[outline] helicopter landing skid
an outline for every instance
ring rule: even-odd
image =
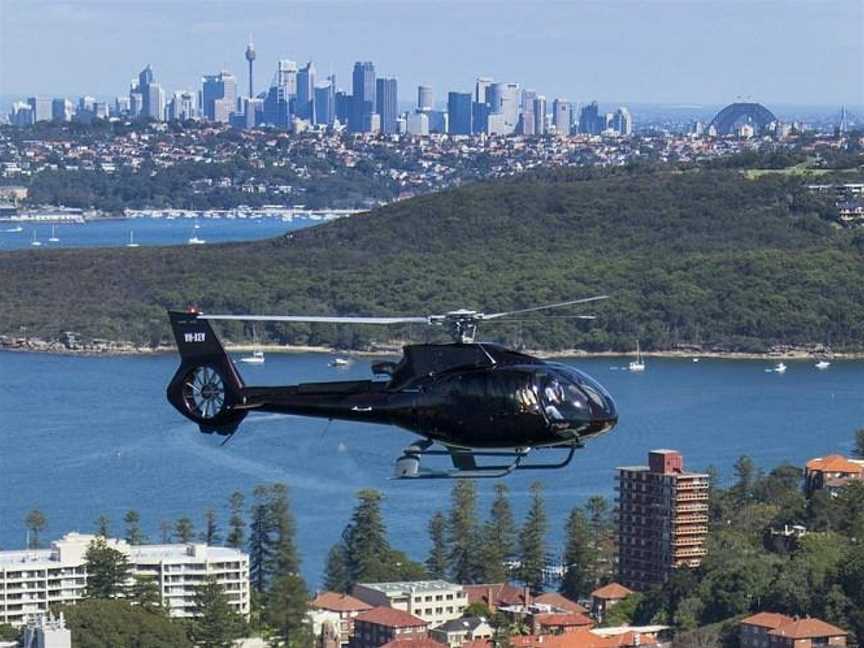
[[[519,470],[542,470],[563,468],[571,462],[578,445],[560,446],[548,449],[569,450],[566,456],[561,462],[551,463],[523,463],[533,448],[529,447],[503,451],[487,451],[449,448],[445,450],[429,450],[433,443],[430,439],[413,444],[405,449],[401,457],[396,460],[393,479],[453,479],[500,478]],[[446,470],[429,470],[420,468],[420,460],[423,455],[440,456],[447,456],[453,461],[454,469]],[[509,463],[502,463],[490,465],[478,465],[476,459],[480,457],[501,457],[509,459]]]

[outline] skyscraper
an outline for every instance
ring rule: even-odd
[[[475,84],[472,111],[472,133],[485,133],[488,129],[488,116],[490,111],[487,96],[489,87],[493,82],[492,78],[484,77],[478,77]]]
[[[315,83],[316,71],[313,64],[310,60],[306,66],[302,67],[297,74],[297,94],[295,110],[295,114],[299,117],[314,123],[315,119],[314,103],[315,99]]]
[[[587,134],[598,134],[602,129],[600,126],[600,121],[597,102],[593,101],[581,110],[579,120],[579,132]]]
[[[278,61],[276,74],[273,85],[284,89],[284,94],[289,97],[295,97],[297,93],[297,76],[298,70],[296,62],[291,60],[283,59]]]
[[[428,111],[433,109],[434,103],[432,88],[430,86],[420,85],[418,88],[418,96],[417,111]]]
[[[486,95],[489,106],[489,123],[487,129],[488,133],[503,134],[512,134],[516,129],[519,118],[519,103],[520,95],[518,83],[505,82],[491,84],[487,89]]]
[[[352,109],[349,121],[349,129],[353,132],[364,132],[365,126],[368,122],[367,115],[371,115],[375,111],[376,103],[376,81],[374,64],[369,61],[363,62],[357,61],[354,66],[352,78]]]
[[[448,95],[448,133],[456,135],[470,135],[472,131],[472,97],[471,93],[450,92]]]
[[[336,101],[335,76],[331,75],[328,79],[328,84],[323,86],[316,87],[314,91],[314,101],[315,123],[327,126],[332,126],[336,118]]]
[[[343,125],[347,125],[350,121],[353,108],[353,97],[345,92],[340,90],[335,92],[335,118]]]
[[[380,132],[383,134],[392,134],[398,132],[397,126],[398,110],[398,87],[396,78],[379,78],[376,82],[376,111],[380,117]]]
[[[620,135],[627,136],[632,135],[633,129],[633,119],[627,108],[621,107],[614,113],[612,126]]]
[[[42,97],[30,97],[27,102],[32,112],[32,117],[33,123],[43,121],[52,121],[52,101],[50,98]]]
[[[685,472],[681,454],[671,450],[656,450],[649,453],[649,466],[618,467],[618,581],[626,586],[639,591],[664,583],[674,569],[681,567],[697,568],[706,554],[705,544],[708,530],[709,475],[705,474]]]
[[[237,81],[233,74],[224,70],[217,74],[203,77],[202,94],[202,110],[205,118],[216,122],[229,123],[231,113],[236,112],[237,106]]]
[[[546,116],[547,104],[545,96],[539,94],[534,100],[533,105],[534,127],[534,134],[538,136],[546,134]]]
[[[250,98],[254,97],[254,87],[253,64],[256,57],[256,52],[253,45],[251,35],[250,36],[250,40],[245,51],[245,57],[248,62],[248,72],[249,86],[248,97]]]
[[[560,98],[556,98],[553,102],[552,108],[553,122],[556,132],[560,135],[569,135],[573,124],[573,117],[572,104],[565,99]]]
[[[66,122],[71,120],[72,112],[72,102],[65,98],[56,98],[52,100],[51,111],[51,117],[54,122]]]
[[[161,87],[155,80],[154,72],[149,64],[139,73],[137,91],[141,96],[141,104],[140,117],[144,119],[151,119],[159,121],[164,120],[165,95]]]

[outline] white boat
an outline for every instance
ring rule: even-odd
[[[832,363],[826,360],[820,360],[815,364],[815,368],[819,369],[820,370],[824,370],[830,367]]]
[[[200,227],[196,221],[193,226],[192,233],[190,237],[187,242],[190,245],[201,245],[207,242],[203,239],[199,238],[197,235],[197,231]]]
[[[784,373],[787,369],[787,367],[782,361],[777,363],[773,369],[774,373]]]
[[[139,244],[134,242],[134,232],[130,230],[129,235],[129,242],[125,246],[131,248],[135,248],[139,247]]]
[[[4,232],[11,233],[19,233],[23,231],[23,227],[20,225],[16,225],[15,227],[7,228]]]
[[[338,357],[332,360],[329,364],[329,366],[334,367],[343,367],[349,365],[349,360],[344,358]]]
[[[263,364],[265,361],[264,353],[260,350],[253,350],[251,355],[240,358],[240,361],[249,364]]]
[[[692,361],[693,363],[697,363],[701,360],[698,358],[692,358]]]
[[[254,347],[251,355],[241,357],[239,361],[249,364],[259,365],[265,363],[265,357],[263,352],[259,347],[254,327],[253,328],[253,339]]]
[[[646,366],[643,358],[641,354],[641,351],[638,340],[637,345],[636,360],[630,362],[628,366],[629,371],[636,372],[640,372],[645,371]]]
[[[59,242],[60,240],[56,235],[55,229],[55,225],[52,224],[51,237],[49,237],[48,241],[54,243]]]
[[[38,247],[42,246],[42,242],[38,241],[37,238],[35,229],[34,228],[33,235],[33,239],[30,245],[34,247]]]

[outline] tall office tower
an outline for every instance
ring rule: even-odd
[[[299,70],[297,77],[297,94],[295,108],[295,113],[299,118],[307,120],[313,123],[315,122],[314,99],[315,101],[315,85],[316,69],[311,61]]]
[[[141,93],[136,90],[130,92],[128,97],[130,106],[129,111],[129,116],[134,119],[140,118],[143,105],[143,98]]]
[[[168,115],[169,119],[182,121],[194,119],[198,117],[197,103],[196,99],[197,93],[187,90],[175,92],[169,104]]]
[[[120,115],[128,116],[130,112],[131,104],[129,96],[117,96],[115,99],[115,114]]]
[[[537,96],[537,91],[529,89],[524,89],[521,94],[521,101],[520,108],[522,112],[533,112],[534,108],[534,100]]]
[[[393,134],[398,132],[397,121],[399,115],[398,110],[398,87],[396,78],[382,78],[376,80],[376,111],[380,118],[380,132],[383,134]]]
[[[618,580],[627,587],[641,591],[664,583],[673,570],[680,567],[698,567],[706,553],[708,522],[709,477],[707,474],[685,472],[682,454],[672,450],[654,450],[649,453],[649,465],[618,468]]]
[[[336,108],[335,77],[330,77],[331,81],[326,85],[316,87],[314,91],[315,98],[314,99],[315,123],[327,126],[333,126],[336,118]]]
[[[278,61],[276,74],[273,85],[285,89],[285,95],[292,98],[296,96],[297,92],[297,76],[298,72],[297,63],[291,60],[283,59]]]
[[[52,101],[50,98],[40,97],[29,97],[27,102],[31,109],[34,123],[42,121],[52,121]]]
[[[364,62],[357,61],[354,66],[352,78],[352,105],[352,109],[349,121],[349,129],[353,132],[364,132],[364,126],[368,121],[366,116],[374,113],[376,105],[376,81],[374,64],[368,61]]]
[[[67,122],[71,120],[73,106],[71,101],[65,98],[56,98],[52,100],[51,109],[51,117],[54,122]]]
[[[565,99],[560,98],[556,98],[553,102],[552,108],[553,122],[556,132],[560,135],[569,135],[572,127],[573,119],[572,104]]]
[[[237,102],[237,81],[233,74],[223,70],[219,74],[204,76],[202,80],[202,111],[205,118],[216,122],[229,123],[231,113],[236,112]]]
[[[29,104],[24,102],[13,102],[8,118],[11,125],[21,127],[32,125],[34,123],[33,118],[33,111]]]
[[[340,124],[345,125],[349,124],[353,107],[353,97],[349,94],[341,90],[335,91],[335,114],[336,120],[340,122]]]
[[[248,78],[249,82],[248,97],[250,98],[254,97],[254,87],[253,64],[256,57],[256,53],[251,36],[245,52],[245,57],[248,63]]]
[[[533,111],[525,111],[521,112],[516,132],[519,134],[526,136],[533,136],[535,133],[535,119]]]
[[[516,129],[519,117],[519,105],[520,93],[518,83],[504,82],[491,84],[487,89],[486,95],[490,114],[487,132],[498,134],[512,134]]]
[[[491,78],[483,77],[478,77],[475,84],[472,109],[472,133],[486,133],[488,128],[488,122],[489,108],[487,95],[489,86],[494,82]]]
[[[137,115],[144,119],[150,119],[161,121],[164,117],[164,92],[161,87],[155,80],[154,74],[149,63],[139,74],[137,88],[134,90],[141,95],[141,106],[140,113]]]
[[[603,129],[598,128],[599,123],[598,106],[596,101],[593,101],[581,110],[579,120],[579,132],[587,134],[598,134]]]
[[[471,93],[450,92],[448,95],[448,133],[456,135],[470,135],[472,131],[472,97]]]
[[[632,135],[633,129],[633,119],[627,108],[621,107],[613,114],[612,125],[613,129],[621,135],[626,136]]]
[[[418,88],[418,97],[417,110],[422,112],[432,110],[434,106],[434,100],[432,88],[430,86],[420,85]]]
[[[533,105],[534,127],[534,135],[545,135],[546,131],[546,116],[547,104],[545,96],[539,95],[534,100]]]
[[[484,104],[488,103],[488,97],[487,95],[489,87],[493,84],[493,79],[486,77],[478,77],[475,84],[474,99],[474,103]]]

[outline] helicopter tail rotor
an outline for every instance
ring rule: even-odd
[[[167,389],[168,400],[180,413],[198,424],[202,432],[232,435],[245,416],[243,390],[245,385],[207,320],[201,319],[195,311],[183,312],[173,311],[168,314],[181,359],[181,364]]]

